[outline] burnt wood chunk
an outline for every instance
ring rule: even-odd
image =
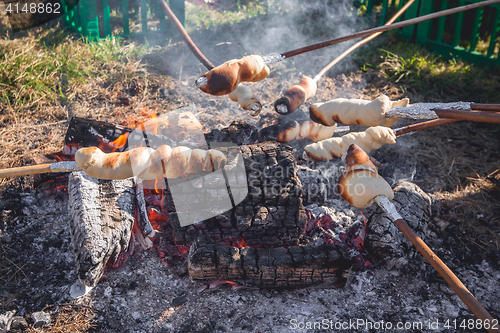
[[[303,287],[314,285],[322,285],[339,288],[344,285],[350,272],[351,262],[337,245],[330,244],[299,246],[268,248],[255,248],[247,247],[239,248],[218,244],[207,244],[204,239],[197,239],[191,247],[188,259],[188,269],[191,280],[198,282],[210,282],[216,280],[227,280],[261,288],[283,289]]]
[[[406,265],[412,257],[416,255],[417,250],[385,213],[380,212],[375,214],[370,217],[369,225],[365,240],[365,245],[369,253],[375,258],[379,258],[383,263],[389,267],[400,267]],[[399,181],[394,189],[394,198],[391,202],[395,205],[396,209],[406,222],[421,239],[425,241],[428,230],[427,225],[431,218],[431,198],[415,184],[404,181]]]
[[[135,195],[133,179],[117,180],[100,180],[89,176],[83,172],[74,172],[69,177],[68,189],[69,195],[70,226],[72,243],[75,252],[78,275],[82,283],[89,287],[94,287],[102,276],[106,264],[115,262],[120,252],[128,248],[135,216],[133,216]]]
[[[302,202],[302,187],[296,172],[296,162],[290,146],[272,142],[261,143],[261,144],[242,146],[235,149],[240,149],[243,158],[248,187],[248,194],[245,199],[230,210],[218,216],[190,226],[181,227],[175,212],[169,215],[173,225],[175,242],[180,245],[190,244],[198,237],[203,236],[214,242],[223,242],[227,244],[244,241],[246,245],[253,246],[261,245],[270,246],[281,246],[285,244],[295,244],[303,233],[306,221],[306,217]],[[167,204],[172,201],[167,192],[166,198]]]

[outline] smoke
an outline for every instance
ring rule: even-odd
[[[288,0],[269,0],[269,6],[265,14],[230,23],[213,22],[208,28],[199,30],[190,31],[191,38],[206,57],[216,66],[231,59],[236,59],[249,54],[267,55],[273,53],[283,53],[293,49],[330,39],[347,35],[365,29],[367,24],[365,19],[358,17],[356,10],[352,5],[352,0],[314,0],[310,1]],[[164,62],[160,67],[166,68],[168,73],[173,76],[178,76],[182,66],[184,74],[198,75],[206,71],[183,42],[179,41],[167,46],[164,52],[149,60]],[[294,57],[283,62],[286,67],[304,75],[315,76],[320,70],[355,42],[349,41]],[[339,73],[353,64],[348,56],[333,68],[333,72]],[[149,35],[146,39],[152,44],[160,41]],[[162,36],[163,44],[171,37]],[[281,67],[274,65],[272,71]],[[219,8],[222,12],[225,8]],[[155,63],[151,64],[156,67]]]
[[[243,47],[243,52],[247,54],[257,54],[266,55],[272,53],[281,53],[330,39],[347,35],[360,30],[365,26],[362,19],[357,16],[356,9],[352,5],[352,1],[344,0],[333,1],[327,0],[299,1],[297,0],[273,1],[269,8],[270,13],[265,17],[257,19],[247,34],[240,36],[240,40]],[[349,41],[294,57],[288,60],[297,71],[310,76],[314,76],[325,66],[351,45],[355,42]],[[344,69],[353,63],[348,57],[338,64],[334,70],[340,67]]]

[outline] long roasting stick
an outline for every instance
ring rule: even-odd
[[[28,166],[11,168],[0,170],[0,178],[5,178],[10,177],[30,175],[46,173],[57,172],[64,172],[81,171],[82,169],[73,161],[66,161],[64,162],[59,162],[48,164],[44,164]]]
[[[281,114],[290,114],[296,110],[308,99],[315,95],[317,82],[327,71],[355,49],[380,35],[383,32],[378,32],[358,42],[349,48],[322,69],[311,81],[304,77],[299,85],[293,86],[285,91],[284,96],[279,99],[273,104],[276,111]],[[415,0],[410,0],[392,17],[387,22],[385,25],[391,25],[398,17],[402,15]],[[302,97],[301,91],[307,92]],[[309,86],[308,90],[306,86]]]
[[[205,67],[209,70],[213,69],[215,66],[204,56],[191,39],[186,31],[178,19],[164,0],[158,0],[160,5],[166,14],[172,22],[185,42],[192,52]]]
[[[417,249],[448,284],[464,303],[474,314],[478,319],[482,320],[483,324],[488,323],[492,328],[494,320],[490,313],[486,310],[474,296],[460,280],[441,260],[426,244],[415,232],[411,229],[397,212],[393,204],[384,196],[377,196],[374,200],[389,216],[392,220]],[[491,328],[487,332],[499,332],[500,330]]]
[[[394,129],[396,136],[402,135],[421,130],[432,128],[451,123],[459,122],[462,121],[457,119],[443,118],[435,119],[417,123],[405,126],[400,128]],[[470,110],[476,110],[481,109],[485,112],[500,112],[500,104],[490,104],[470,103]]]
[[[490,5],[500,3],[500,0],[489,0],[481,2],[467,5],[445,10],[404,21],[403,21],[386,26],[382,26],[366,30],[342,37],[326,41],[290,51],[280,54],[275,54],[264,57],[264,61],[268,64],[281,61],[288,58],[304,53],[350,40],[367,36],[372,34],[391,30],[418,23],[440,17],[472,9]]]
[[[331,68],[346,56],[354,50],[360,46],[370,41],[383,33],[381,32],[377,32],[362,40],[357,42],[345,51],[330,63],[321,70],[314,78],[316,82]],[[415,0],[410,0],[392,17],[383,25],[386,26],[390,25],[398,18],[412,5]]]

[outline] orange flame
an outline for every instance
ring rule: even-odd
[[[247,246],[246,243],[247,242],[243,239],[242,238],[240,242],[238,239],[235,243],[235,246],[233,247],[242,248],[243,248]]]
[[[111,142],[105,143],[106,142],[101,142],[98,146],[98,148],[104,152],[108,153],[113,152],[120,148],[124,147],[127,142],[130,133],[128,132],[122,135],[121,135],[115,140]]]

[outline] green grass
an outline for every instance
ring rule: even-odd
[[[258,2],[250,2],[246,5],[241,5],[239,11],[217,10],[207,10],[207,6],[202,6],[191,3],[186,3],[186,28],[188,32],[201,29],[205,29],[226,24],[232,25],[239,23],[243,20],[266,14],[266,8]]]
[[[26,37],[15,40],[0,39],[0,108],[6,108],[16,111],[42,107],[48,104],[56,104],[60,99],[65,100],[67,92],[75,85],[97,76],[107,77],[113,73],[121,73],[127,71],[127,65],[133,62],[144,50],[132,44],[124,44],[118,39],[111,39],[94,42],[83,39],[75,39],[63,33],[63,36],[56,36],[59,42],[47,44],[48,38],[40,37]]]
[[[362,70],[371,71],[379,71],[393,82],[401,86],[404,91],[419,95],[422,101],[455,101],[464,100],[489,103],[500,103],[500,68],[486,67],[454,59],[447,59],[432,53],[421,47],[404,41],[399,41],[393,44],[387,43],[367,53],[360,52],[361,56],[357,56]]]

